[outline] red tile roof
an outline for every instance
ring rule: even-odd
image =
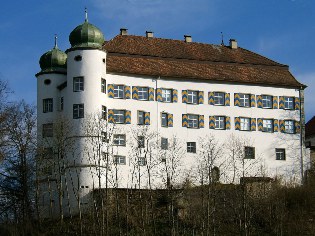
[[[308,137],[315,135],[315,115],[313,118],[306,123],[305,128],[305,136]]]
[[[181,41],[177,40],[154,38],[149,38],[140,36],[124,35],[119,35],[107,42],[105,42],[103,48],[108,52],[107,67],[108,72],[156,76],[195,79],[237,83],[256,84],[264,84],[287,87],[299,87],[303,85],[296,80],[289,71],[287,66],[278,63],[267,58],[242,48],[232,49],[228,46],[214,45]]]

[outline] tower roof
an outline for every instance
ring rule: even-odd
[[[102,48],[102,46],[104,42],[104,36],[100,29],[99,29],[95,26],[92,24],[88,23],[87,18],[84,23],[78,26],[70,33],[69,38],[70,43],[72,48],[84,47],[97,48]]]
[[[67,55],[57,47],[57,37],[55,37],[55,43],[54,48],[45,53],[41,56],[39,62],[41,69],[41,73],[52,72],[65,72],[66,70],[67,65],[66,63],[67,59]]]

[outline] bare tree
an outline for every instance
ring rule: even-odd
[[[36,121],[35,108],[32,106],[27,104],[23,101],[10,105],[5,110],[7,118],[1,125],[5,131],[5,144],[4,148],[6,155],[1,167],[0,184],[1,200],[2,206],[7,214],[7,216],[16,222],[28,225],[34,217],[34,203],[35,199],[34,192],[34,183],[36,143]],[[25,232],[23,228],[21,232]]]

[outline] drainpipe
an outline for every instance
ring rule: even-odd
[[[304,111],[304,95],[303,98],[303,103],[302,101],[302,97],[301,92],[303,89],[302,85],[299,90],[300,110],[299,108],[300,122],[300,146],[301,164],[301,182],[303,185],[304,179],[304,162],[303,153],[304,155],[303,148],[304,144],[303,140],[304,130],[304,116],[302,110]]]

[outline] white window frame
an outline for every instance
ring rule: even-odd
[[[164,150],[168,150],[168,138],[161,137],[161,149]]]
[[[214,105],[220,106],[224,106],[225,104],[225,93],[223,92],[214,92]]]
[[[187,142],[187,153],[196,153],[196,142]]]
[[[115,123],[118,124],[124,124],[125,122],[125,110],[113,110],[114,115],[113,113]]]
[[[286,97],[288,96],[284,97],[284,103],[285,109],[292,110],[294,109],[294,97]]]
[[[126,146],[126,135],[124,134],[114,134],[113,137],[113,145],[116,146]]]
[[[84,104],[73,104],[73,119],[77,119],[84,118]]]
[[[138,148],[145,148],[145,137],[143,136],[138,136],[137,140],[138,144]]]
[[[276,160],[286,160],[286,156],[285,149],[283,148],[276,148],[275,150],[276,156]]]
[[[114,84],[114,98],[119,99],[123,99],[124,97],[124,85],[118,85]]]
[[[262,95],[262,104],[263,108],[272,108],[273,102],[273,96],[269,95]]]
[[[171,103],[172,101],[172,89],[162,89],[162,101],[167,103]]]
[[[240,117],[240,130],[245,131],[250,131],[250,118],[244,117]]]
[[[255,147],[245,146],[244,149],[244,159],[255,159]]]
[[[101,78],[101,91],[102,93],[106,93],[106,80],[103,78]]]
[[[166,113],[161,113],[161,126],[164,127],[168,127],[168,114]]]
[[[48,137],[53,137],[53,123],[45,123],[47,124],[43,124],[42,127],[42,136],[43,138]]]
[[[244,94],[240,93],[239,95],[240,99],[240,107],[250,107],[250,94]]]
[[[103,105],[102,106],[102,119],[107,120],[107,107]]]
[[[294,134],[295,132],[295,127],[294,122],[295,124],[294,120],[286,120],[284,121],[285,129],[285,133]]]
[[[198,104],[198,91],[192,90],[187,90],[187,103],[190,104]]]
[[[53,112],[53,98],[45,98],[47,99],[43,99],[43,113],[46,113]]]
[[[193,114],[187,114],[187,118],[188,126],[186,127],[191,128],[199,128],[199,115]]]
[[[263,119],[263,131],[266,132],[273,132],[273,119]]]
[[[114,155],[114,164],[117,165],[126,165],[126,157],[121,155]]]
[[[225,116],[215,116],[215,129],[217,129],[221,130],[225,129],[225,118],[226,120]]]
[[[137,114],[137,124],[140,125],[144,125],[145,123],[145,112],[143,111],[138,111]]]
[[[138,87],[138,100],[142,100],[144,101],[148,100],[149,96],[149,88],[147,87]]]
[[[80,76],[81,77],[73,77],[73,92],[79,92],[84,91],[84,77]]]
[[[144,157],[139,157],[138,160],[138,165],[141,166],[146,166],[147,162],[146,163],[146,158]]]

